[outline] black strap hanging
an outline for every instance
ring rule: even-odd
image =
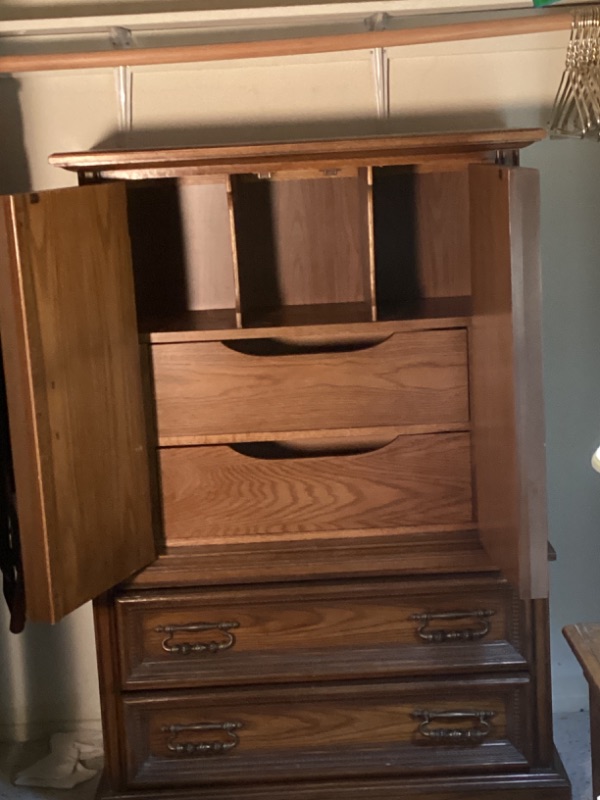
[[[6,390],[3,366],[0,351],[0,569],[3,579],[3,593],[10,611],[10,629],[14,634],[22,631],[25,621],[25,598],[18,523],[16,508],[15,488],[7,409]]]

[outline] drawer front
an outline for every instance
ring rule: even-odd
[[[123,700],[129,781],[131,787],[264,781],[287,778],[298,779],[448,772],[456,774],[474,772],[493,766],[494,772],[522,768],[528,764],[527,678],[523,677],[496,681],[475,680],[426,683],[401,682],[345,686],[308,685],[277,690],[257,689],[170,695],[130,695]]]
[[[236,342],[187,343],[154,345],[152,350],[159,442],[163,444],[192,443],[194,438],[213,435],[364,427],[466,423],[469,417],[466,333],[463,329],[392,334],[381,343],[366,346],[333,344],[328,348],[319,344],[289,346],[278,340],[248,340]],[[235,348],[254,348],[254,353],[239,351]],[[255,355],[262,348],[267,355]]]
[[[472,519],[470,436],[466,433],[399,436],[383,446],[364,446],[367,450],[344,452],[348,445],[321,441],[317,448],[302,452],[301,446],[273,443],[167,448],[160,450],[160,465],[163,499],[164,536],[168,544],[239,542],[299,538],[311,532],[343,533],[359,530],[470,523]]]
[[[517,601],[506,583],[490,579],[468,579],[425,581],[384,581],[315,587],[296,586],[268,589],[152,594],[119,597],[116,608],[122,688],[178,688],[200,686],[391,676],[523,669],[527,664],[520,651],[520,627]]]

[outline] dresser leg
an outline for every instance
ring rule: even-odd
[[[589,690],[591,749],[593,798],[600,796],[600,689],[596,686],[590,683]]]

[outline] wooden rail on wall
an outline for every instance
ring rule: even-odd
[[[568,29],[572,21],[571,12],[538,11],[533,16],[427,26],[414,28],[279,39],[134,49],[42,54],[0,55],[0,73],[16,73],[45,70],[63,70],[205,62],[238,59],[303,55],[454,41],[549,32]]]

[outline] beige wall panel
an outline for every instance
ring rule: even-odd
[[[135,78],[134,118],[136,127],[220,124],[235,127],[285,121],[301,121],[307,118],[322,120],[373,114],[372,80],[368,61],[360,57],[353,59],[315,63],[305,62],[286,64],[283,58],[278,66],[265,66],[258,60],[248,60],[237,68],[189,69],[162,71],[140,71]]]

